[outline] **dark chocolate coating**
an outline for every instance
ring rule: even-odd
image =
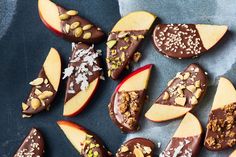
[[[38,78],[43,78],[44,80],[46,79],[48,80],[48,84],[42,83],[39,88],[36,87],[38,86],[32,86],[32,88],[28,98],[26,104],[29,106],[27,110],[23,110],[22,113],[26,115],[33,115],[38,113],[42,111],[42,110],[49,109],[50,106],[55,97],[56,93],[56,92],[46,75],[44,69],[45,68],[42,68],[38,75]],[[43,100],[44,104],[41,103],[39,107],[37,109],[33,109],[31,105],[31,98],[38,98],[38,97],[35,93],[36,88],[37,90],[38,88],[41,92],[48,91],[54,92],[52,93],[54,94],[50,97]]]
[[[158,24],[154,30],[153,33],[153,41],[155,48],[156,46],[157,51],[168,57],[177,58],[181,59],[184,58],[193,58],[198,56],[207,50],[204,47],[201,39],[195,24]]]
[[[104,37],[105,35],[102,30],[89,21],[77,15],[73,16],[72,15],[69,19],[62,21],[61,20],[61,24],[62,30],[64,34],[64,38],[70,41],[75,42],[81,42],[89,44],[96,43],[100,42]],[[79,37],[75,37],[73,33],[74,32],[70,30],[68,34],[65,30],[65,25],[68,24],[70,25],[75,22],[80,22],[80,26],[78,27],[82,27],[89,24],[91,24],[94,26],[90,29],[83,32],[90,32],[91,34],[91,38],[87,39],[83,39],[83,34]],[[58,5],[57,4],[58,10],[60,15],[65,13],[69,10],[67,10],[62,7]]]
[[[110,77],[115,80],[119,78],[119,77],[122,72],[130,62],[133,58],[134,53],[138,51],[137,50],[142,40],[142,38],[137,38],[137,40],[133,39],[131,36],[145,35],[148,32],[145,30],[141,30],[139,31],[123,31],[128,33],[127,38],[128,36],[129,40],[127,43],[124,39],[125,38],[119,38],[118,36],[120,32],[111,32],[108,38],[108,41],[113,40],[117,40],[117,41],[116,45],[112,47],[112,50],[116,50],[117,54],[116,55],[112,55],[111,53],[111,49],[107,47],[107,57],[108,59],[112,57],[121,57],[121,55],[124,51],[125,53],[125,59],[120,66],[116,69],[112,70],[111,75]],[[109,70],[110,68],[111,70],[112,62],[107,62],[107,66]],[[129,46],[126,50],[122,50],[119,48],[127,46],[128,44]]]
[[[226,105],[223,109],[219,108],[211,111],[210,115],[209,116],[209,121],[207,126],[207,130],[205,139],[204,144],[205,147],[210,150],[215,151],[221,150],[233,147],[236,145],[236,125],[235,121],[236,117],[236,103],[232,104],[228,105]],[[230,105],[232,106],[230,107],[227,106],[231,106]],[[226,109],[227,107],[229,108],[227,109]]]
[[[129,126],[125,120],[126,120],[124,116],[125,115],[121,113],[119,109],[120,101],[119,99],[121,95],[121,92],[114,92],[111,98],[110,103],[108,107],[109,107],[109,114],[112,120],[121,130],[121,131],[126,133],[130,132],[134,132],[138,130],[139,128],[139,119],[142,111],[143,105],[145,101],[146,95],[146,90],[142,90],[140,91],[133,91],[136,92],[138,95],[138,100],[137,104],[138,108],[138,111],[134,112],[129,112],[131,113],[131,117],[134,117],[136,120],[134,124],[135,125]],[[130,111],[130,109],[127,110]]]
[[[15,157],[43,157],[44,155],[44,141],[43,137],[41,133],[38,129],[32,128],[30,132],[21,145],[14,156]]]
[[[185,80],[181,80],[180,78],[176,77],[175,77],[170,85],[165,89],[161,95],[157,98],[156,103],[164,105],[171,105],[180,106],[175,103],[175,98],[178,97],[178,92],[175,90],[176,93],[172,95],[174,96],[170,96],[170,98],[166,100],[163,100],[164,94],[166,92],[170,93],[169,94],[173,93],[173,89],[178,89],[175,87],[182,82],[182,86],[183,85],[187,87],[189,85],[194,85],[196,81],[200,80],[200,87],[199,87],[202,91],[201,95],[198,99],[198,104],[203,97],[206,91],[207,87],[207,76],[204,71],[199,65],[195,64],[190,64],[184,71],[180,73],[182,76],[186,73],[188,72],[190,73],[190,77]],[[184,97],[186,97],[186,102],[184,106],[184,107],[191,108],[192,108],[197,104],[193,105],[191,103],[191,99],[194,95],[195,94],[191,92],[186,88],[182,90],[183,92]],[[195,73],[196,69],[198,69],[197,72],[196,71]]]
[[[81,91],[81,88],[80,90],[81,83],[79,84],[76,83],[75,78],[75,73],[79,71],[75,69],[72,75],[68,77],[66,91],[65,98],[65,102],[69,101],[70,99]],[[89,75],[88,78],[88,83],[91,83],[93,81],[101,76],[101,70],[95,71],[93,71],[93,68],[95,65],[101,67],[100,65],[100,61],[101,62],[99,57],[95,58],[96,64],[94,62],[93,66],[86,66],[86,68],[88,68],[91,73],[92,71],[92,75]],[[82,43],[77,43],[79,44],[76,44],[73,50],[72,55],[70,59],[70,61],[76,58],[76,52],[81,49],[88,49],[90,46],[87,45]],[[80,58],[82,59],[78,61],[72,63],[71,61],[68,65],[68,66],[79,67],[83,62],[83,60],[84,56]],[[69,88],[70,90],[70,85],[72,81],[74,85],[74,87],[73,85],[75,93],[68,93]],[[93,49],[90,51],[94,54],[96,53],[94,49]]]
[[[143,138],[135,138],[131,139],[123,144],[119,149],[116,154],[116,157],[136,157],[134,153],[133,153],[136,146],[139,145],[143,148],[144,147],[149,147],[147,148],[151,150],[151,152],[149,153],[143,153],[144,157],[150,156],[148,157],[153,157],[154,153],[155,145],[151,140]],[[128,150],[124,152],[122,152],[122,147],[124,147],[124,146],[128,148]]]
[[[195,135],[197,136],[185,137],[187,138],[181,137],[173,137],[169,143],[166,148],[160,155],[160,157],[173,157],[174,155],[174,154],[178,157],[182,156],[197,157],[197,155],[199,151],[201,143],[201,135]]]

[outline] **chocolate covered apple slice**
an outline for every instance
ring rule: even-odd
[[[153,65],[149,64],[140,68],[133,72],[124,79],[116,88],[111,98],[110,103],[108,106],[109,108],[109,112],[110,116],[113,121],[122,131],[123,132],[130,132],[137,131],[139,128],[138,122],[146,96],[146,91],[149,79],[152,66]]]
[[[122,145],[121,146],[118,150],[116,154],[116,157],[153,157],[154,153],[155,144],[150,140],[143,138],[134,138],[129,140]]]
[[[187,58],[191,58],[196,57],[204,53],[211,48],[223,37],[226,32],[228,28],[227,26],[223,25],[216,25],[196,24],[158,24],[155,29],[153,33],[153,40],[154,44],[158,51],[167,57],[178,58],[178,59]]]
[[[81,43],[77,43],[79,44],[73,44],[72,56],[70,58],[68,67],[65,69],[64,74],[64,78],[68,77],[67,84],[65,99],[65,102],[63,114],[65,116],[74,116],[83,110],[88,103],[95,91],[99,83],[99,81],[101,77],[102,72],[102,68],[100,66],[100,60],[99,56],[100,54],[99,50],[95,51],[93,46],[89,46],[85,44]]]
[[[219,82],[210,113],[208,122],[207,126],[207,130],[204,144],[207,149],[215,151],[224,149],[229,148],[235,146],[236,142],[236,125],[235,121],[236,115],[236,92],[234,87],[232,83],[227,79],[223,77],[221,77],[219,81]]]
[[[55,96],[60,82],[61,72],[61,60],[59,54],[56,49],[52,48],[51,48],[49,53],[44,63],[42,68],[39,73],[37,78],[29,83],[32,87],[31,91],[27,100],[28,101],[22,103],[22,109],[23,117],[29,117],[32,115],[36,114],[41,111],[47,109],[49,109],[50,105],[54,99]]]
[[[74,123],[67,121],[58,121],[57,123],[64,133],[68,139],[74,147],[80,154],[81,156],[86,157],[107,157],[111,155],[109,151],[107,151],[99,137],[98,137],[94,134],[86,129]]]
[[[32,128],[30,132],[27,136],[14,156],[15,157],[43,157],[44,155],[44,141],[43,137],[41,133],[38,129]]]
[[[112,78],[113,79],[117,79],[122,72],[124,68],[126,68],[129,64],[129,63],[133,58],[136,62],[140,58],[141,54],[137,51],[138,47],[143,39],[145,35],[148,31],[156,18],[156,16],[148,12],[144,11],[137,11],[129,14],[120,19],[117,23],[113,28],[108,38],[107,45],[107,56],[106,60],[108,69],[108,76]]]
[[[196,157],[198,153],[201,143],[202,129],[201,125],[199,121],[193,114],[189,113],[187,113],[184,118],[181,122],[178,128],[173,136],[171,140],[165,149],[159,156],[160,157]]]
[[[156,101],[146,113],[145,116],[150,120],[156,122],[160,122],[169,120],[174,119],[180,117],[184,115],[195,107],[200,101],[204,95],[205,92],[207,87],[207,76],[206,74],[200,66],[196,64],[191,64],[182,72],[177,73],[176,77],[168,83],[168,86],[163,92],[157,99]]]
[[[104,36],[104,34],[101,29],[96,26],[89,21],[85,19],[78,15],[78,12],[74,10],[68,10],[54,3],[50,0],[38,0],[38,8],[40,17],[42,21],[48,28],[50,30],[54,32],[58,35],[61,36],[66,39],[74,42],[95,43],[99,42]]]

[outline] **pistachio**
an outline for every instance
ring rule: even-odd
[[[175,103],[179,105],[184,106],[186,102],[186,97],[178,97],[176,98],[175,99]]]
[[[93,138],[93,135],[86,134],[86,137],[89,138]]]
[[[121,145],[120,152],[123,153],[129,151],[129,148],[128,147],[123,145],[122,147]]]
[[[125,52],[122,52],[121,57],[121,61],[125,61]]]
[[[39,89],[35,89],[34,93],[37,95],[43,94],[42,93]]]
[[[84,28],[81,29],[85,30],[83,31],[91,29],[93,26],[94,25],[88,24],[82,27]]]
[[[70,10],[65,13],[70,16],[74,16],[78,14],[78,11],[74,10]]]
[[[62,14],[60,15],[59,16],[60,20],[66,20],[71,16],[67,14]]]
[[[111,69],[117,69],[117,65],[113,64],[111,65]]]
[[[134,153],[135,157],[144,157],[144,156],[143,152],[139,149],[138,148],[134,148],[133,155]]]
[[[37,86],[43,83],[44,81],[44,79],[42,78],[38,78],[34,80],[29,83],[30,85]]]
[[[45,91],[37,97],[42,100],[43,100],[52,96],[53,94],[53,92],[49,91]]]
[[[111,54],[114,55],[118,54],[117,53],[117,51],[113,49],[112,51],[111,49]]]
[[[74,22],[70,25],[70,29],[74,30],[74,28],[75,30],[78,26],[79,28],[80,22],[76,21],[78,22]]]
[[[200,87],[200,80],[199,80],[195,82],[195,87],[198,87],[196,88]]]
[[[129,42],[129,37],[125,37],[124,40],[125,42]]]
[[[140,52],[136,52],[135,54],[134,52],[133,58],[134,62],[138,62],[140,60],[141,56],[142,56]]]
[[[69,33],[70,29],[70,25],[69,24],[65,24],[65,28],[64,29],[65,33]]]
[[[140,39],[143,39],[145,37],[142,35],[138,35],[139,40]]]
[[[117,41],[118,40],[109,40],[106,44],[109,49],[110,49],[116,45]]]
[[[85,34],[84,32],[83,39],[87,39],[86,40],[91,38],[92,35],[91,32],[86,32]]]
[[[26,103],[22,102],[22,110],[24,111],[28,109],[29,107]]]
[[[125,32],[121,31],[118,35],[118,38],[125,38],[129,33],[130,32]]]
[[[194,96],[192,96],[191,100],[190,98],[190,102],[192,105],[196,105],[198,102],[197,98]]]
[[[197,90],[196,89],[195,85],[190,85],[186,87],[188,91],[189,90],[192,94],[193,93]]]
[[[81,27],[77,27],[74,31],[74,33],[75,37],[79,38],[83,33],[83,31]]]
[[[40,104],[41,104],[39,99],[35,98],[34,97],[31,101],[31,106],[35,111],[39,106],[40,108]]]
[[[201,96],[202,90],[203,89],[198,88],[194,94],[197,99]]]
[[[163,98],[161,99],[166,100],[170,99],[169,98],[169,93],[167,92],[165,92]]]
[[[187,73],[184,73],[183,79],[186,80],[190,77],[190,73],[189,72],[185,72]]]
[[[98,151],[94,151],[93,153],[94,157],[100,156],[99,155]]]
[[[137,41],[138,37],[134,35],[131,35],[131,39],[132,37],[135,41],[136,39]]]

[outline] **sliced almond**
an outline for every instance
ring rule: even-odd
[[[200,88],[198,88],[194,94],[197,99],[201,96],[202,93],[202,89]]]
[[[169,81],[167,85],[170,86],[174,80],[175,79],[173,79]]]
[[[192,94],[193,93],[197,90],[196,89],[195,85],[190,85],[186,87],[188,91],[189,90]]]
[[[169,98],[169,93],[167,92],[165,92],[163,98],[161,99],[166,100],[170,99]]]
[[[129,33],[130,32],[125,32],[121,31],[118,35],[118,38],[122,38],[126,37]]]
[[[69,33],[70,29],[70,25],[69,24],[65,24],[65,30],[64,28],[65,32],[65,33]]]
[[[135,157],[144,157],[144,156],[143,152],[139,149],[138,148],[134,148],[133,155],[134,153]]]
[[[22,110],[24,111],[28,109],[29,107],[26,103],[22,102]]]
[[[177,88],[177,90],[178,94],[183,95],[183,90],[181,88]]]
[[[200,80],[199,80],[195,82],[195,87],[198,87],[196,88],[200,87],[200,82],[201,84]]]
[[[184,73],[183,79],[186,80],[190,77],[190,73],[189,72],[185,72],[187,73]]]
[[[88,24],[82,27],[84,28],[81,28],[85,31],[90,29],[94,26],[90,24]]]
[[[176,75],[176,78],[180,78],[178,79],[183,80],[184,79],[183,74],[182,76],[180,72],[179,71]]]
[[[44,84],[48,84],[48,79],[45,79],[44,82]]]
[[[132,37],[135,41],[136,39],[137,41],[138,37],[134,35],[131,35],[131,39]]]
[[[35,89],[35,92],[33,92],[37,95],[43,94],[42,93],[39,89]]]
[[[178,97],[176,98],[175,99],[175,103],[179,105],[184,106],[186,102],[186,97]]]
[[[115,46],[117,42],[117,40],[111,40],[106,43],[106,44],[109,49],[113,48]]]
[[[35,98],[34,97],[31,101],[31,106],[35,111],[39,106],[40,108],[40,104],[41,104],[39,99]]]
[[[126,146],[121,146],[120,151],[122,153],[129,151],[129,148]]]
[[[194,96],[190,99],[190,103],[193,105],[196,105],[198,102],[197,98]]]
[[[36,78],[36,79],[30,82],[29,84],[35,86],[37,86],[43,83],[44,79],[42,78]]]
[[[152,151],[152,149],[150,147],[146,146],[143,147],[143,148],[146,154],[150,154]]]
[[[42,100],[43,100],[52,96],[53,94],[53,92],[49,91],[45,91],[40,95],[37,97]]]

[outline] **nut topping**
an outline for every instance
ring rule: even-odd
[[[194,93],[196,91],[196,87],[194,85],[190,85],[186,87],[191,93]]]
[[[29,83],[31,85],[36,86],[41,85],[44,81],[44,79],[42,78],[38,78],[34,80]]]
[[[40,108],[40,104],[41,104],[39,99],[35,98],[32,98],[31,102],[31,106],[35,111],[39,106]]]
[[[122,147],[121,145],[120,152],[123,153],[129,151],[129,148],[128,147],[123,145]]]
[[[94,26],[90,24],[88,24],[82,27],[84,28],[81,28],[85,31],[90,29]]]
[[[121,31],[118,35],[118,38],[125,38],[129,33],[130,32],[125,32]]]
[[[134,62],[138,62],[140,60],[141,56],[142,56],[140,52],[136,52],[133,57]]]
[[[92,35],[91,32],[86,32],[85,34],[84,32],[83,39],[87,39],[86,40],[91,38]]]
[[[186,97],[178,97],[176,98],[175,99],[175,103],[179,105],[184,106],[186,102]]]
[[[64,20],[62,21],[69,19],[70,17],[70,15],[66,14],[62,14],[60,15],[59,16],[60,20]]]
[[[39,89],[35,89],[35,92],[33,92],[37,95],[43,94],[42,93]]]
[[[194,94],[197,99],[200,98],[202,91],[199,87]]]
[[[135,148],[133,152],[135,156],[136,157],[144,157],[144,155],[140,149]]]
[[[197,98],[194,96],[190,99],[190,101],[192,105],[196,105],[198,102]]]
[[[74,28],[75,30],[78,26],[79,28],[80,22],[76,21],[78,22],[74,22],[70,25],[70,29],[74,30]]]
[[[75,37],[80,37],[83,33],[83,31],[81,27],[79,27],[75,29],[74,32]]]
[[[52,96],[53,94],[53,92],[49,91],[45,91],[37,97],[42,100],[43,100]]]
[[[74,10],[70,10],[65,13],[70,16],[74,16],[78,14],[78,11]]]
[[[195,87],[199,88],[200,86],[200,80],[199,80],[195,82]]]
[[[27,110],[29,107],[28,105],[22,102],[22,107],[23,111]]]
[[[117,42],[117,40],[111,40],[106,43],[107,47],[111,49],[111,48],[115,46]]]
[[[165,92],[163,98],[161,99],[166,100],[170,99],[169,98],[169,93],[167,92]]]
[[[188,72],[187,71],[184,75],[183,79],[186,80],[190,77],[190,73]]]

